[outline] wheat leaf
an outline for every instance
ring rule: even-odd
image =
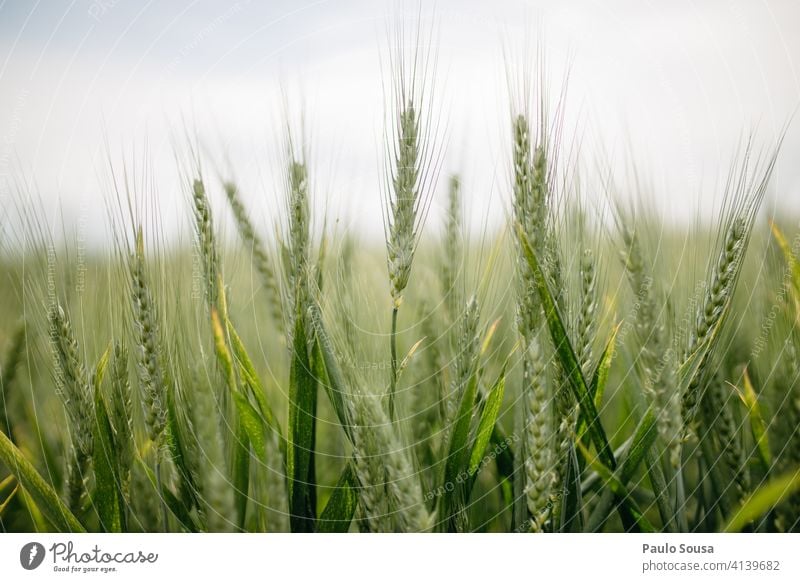
[[[187,510],[184,505],[167,487],[163,486],[159,489],[158,481],[154,472],[144,461],[138,454],[136,459],[139,466],[143,471],[154,490],[161,498],[165,502],[166,506],[179,522],[186,530],[193,533],[202,530]]]
[[[0,431],[0,460],[16,478],[50,522],[58,531],[76,533],[86,531],[82,525],[61,500],[51,486],[46,482],[22,453],[9,439],[4,433]]]
[[[770,226],[774,237],[783,254],[788,267],[790,271],[795,304],[800,308],[800,263],[794,253],[792,248],[789,244],[783,233],[774,221],[770,221]]]
[[[358,482],[349,461],[343,471],[332,494],[320,516],[317,527],[317,531],[323,533],[346,533],[349,528],[358,503]]]
[[[616,339],[621,324],[618,324],[614,329],[605,347],[595,368],[589,388],[589,391],[594,401],[595,406],[598,410],[602,404],[611,366],[616,350]],[[587,428],[585,419],[582,414],[581,416],[577,432],[578,438],[582,438],[585,433]]]
[[[492,436],[503,399],[505,387],[506,370],[504,366],[497,380],[487,396],[486,401],[479,423],[469,462],[469,471],[470,475],[474,475],[479,469]]]
[[[266,397],[266,393],[253,364],[241,339],[231,322],[227,321],[227,327],[232,347],[240,374],[257,404],[260,415],[267,424],[279,437],[281,452],[285,457],[286,445],[283,431]]]
[[[759,402],[748,371],[746,369],[743,377],[743,387],[744,391],[740,395],[747,409],[753,437],[756,443],[761,464],[765,471],[768,471],[772,465],[772,458],[769,439],[765,422]]]
[[[735,511],[722,529],[723,532],[738,532],[792,495],[800,490],[800,469],[793,472],[783,475],[767,483],[745,499],[740,507]]]
[[[287,457],[287,473],[289,480],[290,521],[293,532],[313,532],[316,509],[313,501],[315,497],[314,468],[314,442],[317,383],[313,373],[308,352],[305,319],[301,310],[298,308],[294,320],[292,360],[290,370],[289,393],[289,417]]]
[[[96,419],[94,437],[93,461],[95,477],[95,489],[93,499],[93,504],[97,511],[102,529],[107,532],[126,532],[124,500],[121,489],[121,482],[119,466],[113,442],[114,437],[112,428],[109,420],[107,407],[99,387],[101,380],[97,380],[95,387],[95,409]],[[96,373],[96,377],[102,377],[102,373]]]
[[[314,304],[309,311],[314,328],[314,332],[323,362],[327,381],[323,385],[336,414],[340,424],[349,440],[353,442],[351,421],[347,415],[344,397],[346,390],[344,379],[335,354],[333,346],[326,330],[318,307]]]

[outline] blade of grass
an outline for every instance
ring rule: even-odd
[[[95,489],[93,499],[93,504],[97,511],[103,531],[116,533],[126,531],[124,503],[120,483],[119,467],[114,454],[112,429],[108,417],[107,407],[101,393],[96,391],[95,409],[97,420],[95,430],[95,441],[93,459],[95,478]]]
[[[283,431],[266,397],[266,393],[253,364],[242,341],[229,319],[227,325],[236,362],[241,376],[248,388],[256,403],[261,416],[266,423],[278,436],[282,455],[286,456],[286,443]]]
[[[471,421],[473,415],[478,379],[475,371],[468,381],[461,399],[458,414],[454,423],[445,464],[443,488],[445,492],[442,499],[448,531],[455,531],[454,521],[456,516],[463,511],[466,500],[466,494],[463,484],[468,473],[471,450],[468,443]]]
[[[0,503],[0,517],[1,519],[5,510],[9,505],[19,490],[19,486],[17,483],[11,492],[6,499],[6,500]]]
[[[121,479],[119,465],[114,444],[114,434],[109,418],[107,405],[103,396],[101,387],[111,350],[110,345],[101,357],[95,369],[93,376],[95,399],[95,410],[96,420],[94,430],[93,462],[95,477],[95,489],[93,497],[93,504],[97,511],[101,528],[107,532],[121,532],[126,531],[124,500],[121,488]]]
[[[574,446],[570,446],[567,458],[567,470],[563,486],[560,492],[561,498],[561,509],[559,513],[561,522],[558,526],[559,531],[566,533],[575,532],[580,532],[584,527],[582,509],[581,480],[581,471]]]
[[[343,471],[332,494],[320,516],[317,527],[317,532],[328,533],[346,533],[349,528],[358,503],[358,482],[349,461]]]
[[[614,329],[605,347],[592,376],[589,391],[598,410],[601,406],[611,366],[616,350],[616,337],[621,325],[619,323]],[[587,425],[584,416],[581,414],[577,432],[578,438],[583,438],[586,432]]]
[[[175,384],[170,382],[170,387],[167,391],[167,428],[166,441],[179,478],[182,482],[180,489],[181,501],[188,512],[193,507],[197,506],[197,500],[196,496],[197,486],[186,462],[186,448],[184,438],[185,432],[183,428],[181,409],[177,402],[177,396]]]
[[[648,474],[655,497],[656,503],[664,528],[669,532],[676,533],[674,516],[667,498],[669,491],[659,457],[655,454],[655,449],[651,446],[645,459],[647,467]]]
[[[232,463],[233,485],[237,511],[238,525],[239,529],[244,531],[245,527],[249,494],[250,462],[250,444],[247,431],[242,420],[237,414],[235,429],[235,437]]]
[[[655,416],[652,409],[648,409],[638,426],[624,460],[618,471],[610,471],[590,455],[584,446],[578,440],[578,445],[587,461],[599,474],[608,487],[602,494],[599,502],[594,511],[587,527],[589,531],[596,531],[604,523],[613,507],[612,503],[615,495],[619,504],[627,505],[633,516],[637,513],[632,498],[627,490],[627,484],[631,481],[642,462],[646,457],[658,434]],[[645,522],[644,530],[654,530],[652,525]],[[637,522],[641,527],[643,518],[638,518]]]
[[[153,488],[168,509],[185,529],[190,532],[195,533],[202,530],[192,517],[183,504],[167,487],[163,486],[159,487],[158,480],[155,473],[143,460],[140,455],[136,455],[136,460],[138,465],[142,469]]]
[[[490,444],[496,467],[501,489],[500,488],[504,506],[510,508],[514,501],[513,490],[514,468],[514,453],[511,448],[511,444],[514,439],[506,436],[499,424],[495,423],[492,431],[490,435]]]
[[[800,262],[794,254],[791,247],[780,228],[776,225],[774,221],[770,221],[771,230],[774,237],[784,256],[787,266],[790,271],[794,296],[797,307],[800,307]]]
[[[16,484],[16,479],[14,475],[9,475],[1,481],[0,482],[0,494],[2,494],[5,489],[12,484]]]
[[[237,513],[237,522],[240,529],[244,529],[246,519],[249,485],[250,444],[247,432],[237,410],[233,423],[235,428],[234,440],[232,444],[232,458],[230,467]],[[219,312],[212,306],[211,311],[211,320],[217,358],[223,370],[231,395],[239,393],[232,357],[228,348]],[[224,293],[219,294],[223,297]]]
[[[767,483],[743,501],[742,505],[732,513],[731,517],[722,529],[723,532],[738,532],[792,495],[800,490],[800,468],[792,472],[781,476]]]
[[[344,400],[344,395],[346,391],[344,380],[330,339],[325,328],[319,308],[313,304],[309,310],[315,334],[324,365],[327,379],[323,384],[340,424],[349,440],[353,443],[351,421],[348,417]]]
[[[308,352],[305,322],[302,310],[298,308],[294,318],[293,345],[289,387],[289,415],[287,463],[287,473],[289,480],[289,496],[291,528],[293,532],[313,532],[316,512],[313,501],[314,497],[314,438],[317,383],[313,373]]]
[[[740,396],[747,409],[752,433],[759,453],[759,460],[765,472],[769,471],[772,464],[772,458],[769,440],[766,428],[766,424],[758,401],[758,397],[752,383],[751,379],[746,368],[743,377],[743,391]]]
[[[611,471],[591,453],[581,442],[577,440],[576,447],[586,460],[588,465],[598,473],[601,480],[612,490],[609,495],[609,488],[604,491],[588,522],[584,528],[584,532],[595,532],[605,521],[612,510],[613,512],[614,496],[622,502],[628,515],[623,520],[623,524],[628,532],[632,529],[625,524],[630,521],[642,532],[648,533],[657,531],[639,509],[627,489]]]
[[[9,439],[4,432],[0,432],[0,460],[16,478],[37,506],[58,531],[74,533],[85,532],[84,527],[69,510],[50,485],[46,482],[22,453]]]
[[[478,426],[470,457],[468,470],[470,475],[474,475],[480,467],[485,456],[486,451],[494,431],[497,419],[502,403],[505,390],[506,367],[505,364],[497,380],[487,396],[486,401]]]
[[[262,417],[253,405],[249,401],[244,394],[237,392],[233,394],[234,403],[238,413],[238,417],[250,443],[256,452],[258,457],[262,457],[267,445],[267,440],[266,427],[262,420]]]

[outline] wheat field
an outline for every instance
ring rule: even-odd
[[[800,227],[788,217],[773,221],[763,210],[780,143],[759,148],[747,141],[724,169],[716,213],[696,226],[665,226],[663,216],[617,191],[636,187],[609,183],[606,192],[581,193],[557,101],[537,77],[511,98],[502,201],[509,214],[504,227],[475,234],[465,226],[464,182],[441,165],[443,142],[431,102],[431,71],[399,53],[391,53],[383,183],[374,186],[382,200],[385,246],[335,226],[335,217],[317,213],[315,173],[303,127],[289,127],[284,140],[282,218],[277,225],[256,222],[234,176],[219,177],[205,169],[214,163],[196,154],[183,168],[185,218],[192,224],[191,239],[167,245],[151,203],[156,188],[130,168],[112,168],[106,200],[112,245],[80,253],[75,241],[56,238],[35,205],[22,197],[5,209],[0,254],[0,527],[3,531],[214,532],[614,532],[799,531],[800,523]],[[446,211],[440,225],[428,218],[434,196]],[[236,236],[223,236],[219,224],[231,220]]]

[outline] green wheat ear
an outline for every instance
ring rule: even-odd
[[[130,475],[134,458],[134,445],[132,392],[130,383],[128,366],[129,354],[125,343],[120,341],[114,342],[111,366],[111,395],[110,418],[115,437],[114,442],[122,480],[121,487],[125,497],[129,498],[130,482]]]
[[[205,295],[209,306],[216,306],[218,301],[219,259],[215,238],[211,210],[204,183],[200,177],[192,181],[192,197],[195,219],[195,233],[203,270],[205,285]]]
[[[552,493],[557,482],[557,462],[560,444],[556,442],[554,399],[555,394],[547,369],[547,359],[543,350],[543,310],[535,292],[536,280],[523,251],[523,236],[543,257],[548,228],[547,220],[550,191],[548,181],[546,141],[534,146],[531,142],[529,120],[521,114],[514,117],[512,124],[513,150],[512,201],[515,221],[520,227],[515,229],[517,252],[516,264],[517,274],[517,325],[522,345],[522,375],[524,488],[529,522],[533,531],[543,531],[549,519],[553,505],[551,501]]]
[[[61,305],[56,302],[51,308],[49,313],[50,339],[54,357],[54,365],[57,389],[70,420],[70,432],[72,440],[72,449],[69,453],[66,484],[66,493],[69,508],[74,512],[80,508],[93,452],[94,442],[94,392],[86,371],[70,321]]]
[[[159,449],[162,444],[166,425],[166,384],[161,359],[163,355],[160,343],[160,331],[156,305],[148,283],[145,259],[143,233],[140,226],[136,231],[135,252],[130,259],[131,297],[137,351],[137,370],[147,433],[150,439]]]
[[[256,230],[249,217],[237,187],[233,182],[226,182],[223,186],[230,206],[234,215],[239,233],[246,246],[251,250],[253,265],[260,276],[266,292],[272,318],[280,334],[285,333],[281,295],[272,261],[268,254],[266,246]]]
[[[441,270],[440,279],[450,324],[454,324],[458,317],[459,311],[464,302],[458,280],[459,272],[464,266],[464,254],[462,238],[463,219],[462,212],[461,179],[456,175],[452,175],[449,182],[447,207],[444,238],[442,248]]]
[[[420,223],[420,196],[418,180],[420,158],[419,123],[414,103],[409,100],[399,112],[399,128],[397,138],[394,177],[390,201],[391,206],[387,244],[389,276],[392,296],[395,307],[399,307],[402,302],[403,293],[408,284],[417,243]]]

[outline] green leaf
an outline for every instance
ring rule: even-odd
[[[800,262],[794,254],[791,247],[780,228],[776,225],[774,221],[770,221],[770,226],[774,237],[784,256],[786,262],[791,274],[792,284],[796,306],[800,309]]]
[[[20,489],[18,483],[12,490],[8,496],[4,501],[0,503],[0,517],[1,519],[5,510],[9,505]]]
[[[669,532],[676,533],[674,516],[668,500],[669,490],[661,464],[660,459],[652,446],[645,458],[648,474],[655,497],[656,503],[664,528]]]
[[[537,291],[543,306],[552,341],[563,369],[583,415],[586,419],[588,432],[601,460],[613,471],[616,467],[616,461],[603,429],[593,398],[586,383],[582,370],[569,339],[555,300],[540,264],[525,235],[520,228],[519,234],[525,257],[534,275]]]
[[[358,503],[358,490],[359,484],[349,461],[341,475],[333,492],[319,518],[317,531],[324,533],[346,533],[349,529],[354,514]]]
[[[473,372],[468,381],[461,400],[457,416],[452,428],[451,437],[448,449],[448,455],[445,463],[443,504],[448,530],[453,531],[454,527],[453,520],[458,513],[463,510],[466,500],[466,491],[464,486],[469,476],[469,466],[471,450],[468,443],[477,389],[477,372]]]
[[[486,401],[479,423],[469,462],[469,471],[470,475],[476,474],[481,465],[487,448],[492,436],[503,399],[505,388],[506,367],[504,366],[497,380],[487,396]]]
[[[227,326],[228,331],[239,372],[253,397],[264,420],[280,438],[281,451],[285,456],[286,445],[283,431],[266,397],[266,392],[257,374],[254,366],[239,335],[229,320]]]
[[[514,441],[513,437],[507,437],[499,425],[495,424],[489,441],[497,452],[495,459],[499,476],[505,479],[512,479],[514,472],[514,453],[510,445]]]
[[[590,392],[594,399],[595,406],[599,408],[601,406],[611,366],[616,350],[616,339],[621,325],[619,324],[614,328],[593,374],[590,386]]]
[[[752,432],[759,454],[760,461],[763,469],[768,472],[772,464],[772,458],[769,440],[766,428],[766,424],[759,404],[757,395],[754,388],[747,370],[745,370],[743,378],[743,385],[744,391],[740,395],[747,409]]]
[[[94,442],[93,461],[95,477],[95,489],[93,497],[93,504],[97,511],[102,529],[107,532],[121,532],[126,531],[124,498],[121,489],[121,480],[118,460],[115,453],[115,448],[113,443],[114,435],[108,416],[108,410],[97,380],[95,388],[95,410],[96,420],[94,434]]]
[[[196,493],[198,489],[186,462],[186,446],[184,440],[187,424],[178,400],[177,385],[173,382],[168,383],[167,398],[167,446],[181,482],[180,493],[182,502],[188,511],[198,505]]]
[[[24,355],[26,336],[26,327],[24,319],[16,328],[12,335],[4,356],[0,364],[0,430],[4,431],[9,437],[13,439],[13,422],[6,408],[6,400],[10,394],[10,390],[17,376],[17,373]]]
[[[732,515],[726,525],[722,528],[722,532],[738,532],[800,490],[800,469],[777,478],[766,484],[750,495]]]
[[[590,394],[594,401],[595,406],[598,410],[601,406],[611,366],[616,349],[616,339],[620,326],[619,324],[614,328],[594,371],[589,389]],[[586,421],[583,415],[581,414],[577,432],[578,438],[582,438],[586,432]]]
[[[620,473],[622,482],[626,484],[632,480],[637,470],[655,441],[658,434],[656,418],[652,408],[649,408],[640,422],[634,435],[633,440],[624,460],[622,466]]]
[[[313,532],[316,510],[313,501],[315,497],[314,466],[314,442],[317,383],[313,373],[307,347],[307,339],[305,323],[302,310],[297,308],[295,317],[289,387],[289,417],[287,461],[287,475],[289,479],[289,499],[291,528],[293,532]]]
[[[0,460],[10,471],[55,528],[60,532],[68,532],[72,533],[85,532],[84,528],[62,501],[50,485],[46,482],[22,453],[9,439],[4,432],[0,432]]]
[[[244,426],[237,413],[231,421],[235,428],[234,439],[232,443],[232,461],[230,466],[237,517],[237,522],[240,529],[244,529],[247,509],[249,486],[250,443]],[[227,325],[223,326],[219,312],[212,306],[211,311],[211,320],[217,358],[221,366],[232,397],[239,392],[232,356],[229,350],[225,333]],[[224,298],[224,290],[220,282],[220,299]],[[221,301],[220,305],[224,308],[224,302]],[[223,317],[227,320],[223,311]]]
[[[618,495],[627,495],[628,493],[624,485],[618,477],[616,473],[612,471],[594,455],[590,451],[582,442],[576,440],[576,447],[582,454],[587,463],[588,467],[597,473],[608,489],[606,490]]]
[[[222,369],[225,380],[231,393],[237,392],[236,378],[231,354],[228,348],[225,333],[219,313],[216,308],[211,307],[211,321],[217,359]]]
[[[236,423],[235,440],[233,444],[233,453],[232,472],[235,504],[237,512],[239,530],[245,530],[247,506],[249,498],[250,454],[250,443],[243,419],[237,413]]]
[[[236,428],[234,436],[231,466],[231,476],[233,483],[233,493],[239,529],[243,530],[247,516],[247,503],[249,499],[248,493],[250,486],[250,440],[247,435],[247,431],[237,409],[235,417],[232,422]],[[225,333],[230,327],[224,308],[224,302],[225,292],[220,279],[220,304],[223,308],[222,315],[224,322],[220,319],[220,313],[215,308],[211,307],[211,328],[214,334],[214,345],[217,355],[217,359],[222,367],[232,398],[240,392],[233,363],[233,357],[228,347],[228,341]]]
[[[347,393],[345,383],[335,354],[334,347],[326,331],[318,306],[312,305],[309,310],[311,320],[314,327],[314,332],[324,365],[327,381],[323,383],[324,387],[340,423],[348,439],[353,443],[352,423],[348,416],[343,396]]]
[[[156,493],[161,497],[169,510],[186,530],[193,533],[201,531],[201,529],[183,504],[166,486],[158,487],[158,481],[154,472],[144,461],[138,454],[136,459],[140,467],[144,472]]]
[[[262,457],[266,449],[267,437],[266,428],[259,413],[242,393],[236,392],[233,396],[239,419],[250,443],[258,456]]]
[[[587,527],[588,531],[596,531],[602,524],[613,509],[612,500],[616,495],[618,508],[626,510],[644,532],[655,530],[637,509],[627,488],[627,484],[633,479],[637,470],[648,454],[658,434],[655,416],[652,409],[648,409],[638,426],[621,467],[613,472],[593,458],[586,448],[578,440],[577,445],[592,468],[596,470],[608,488],[602,493],[601,498],[592,515]]]
[[[560,516],[561,522],[559,526],[559,531],[567,533],[574,532],[579,532],[583,527],[582,499],[581,482],[581,473],[574,445],[570,445],[567,457],[567,472],[565,478],[564,486],[560,492],[562,496],[561,501]]]
[[[627,531],[631,528],[627,524],[630,520],[641,532],[653,532],[657,531],[638,508],[626,487],[619,480],[616,474],[611,472],[605,465],[592,455],[580,441],[576,441],[576,446],[581,452],[587,462],[600,476],[609,489],[603,491],[597,504],[584,529],[585,532],[598,532],[613,509],[615,496],[618,504],[623,504],[619,511]]]

